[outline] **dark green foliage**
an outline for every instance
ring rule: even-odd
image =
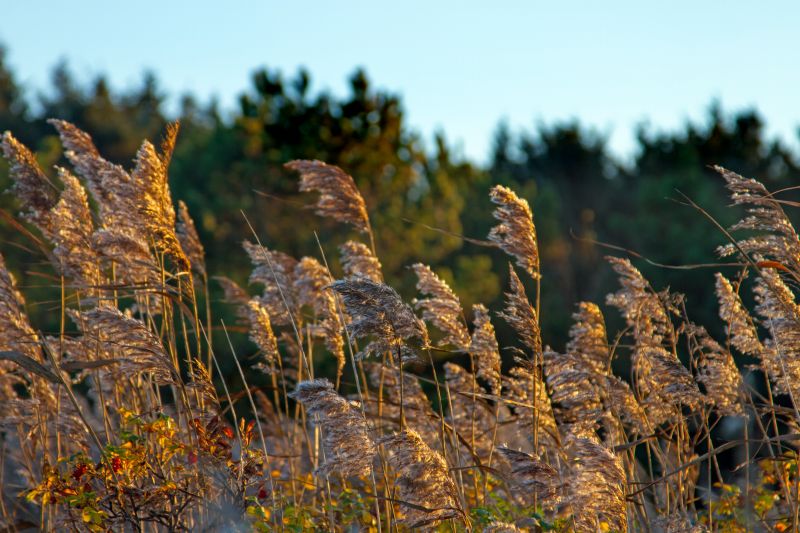
[[[792,185],[800,176],[800,169],[788,147],[766,138],[763,121],[754,110],[727,115],[715,104],[704,124],[689,123],[678,132],[639,131],[637,154],[627,165],[610,155],[605,137],[575,121],[541,126],[515,134],[502,124],[496,131],[489,165],[485,169],[453,156],[443,135],[428,147],[407,125],[400,97],[374,88],[361,70],[350,76],[350,93],[343,98],[310,90],[310,75],[302,70],[289,80],[266,68],[254,73],[251,85],[239,98],[238,109],[221,114],[215,103],[201,104],[187,94],[180,103],[182,127],[169,176],[174,197],[186,201],[207,249],[209,274],[224,272],[243,284],[249,267],[239,241],[250,234],[243,211],[264,244],[297,255],[321,255],[313,232],[318,234],[335,274],[340,273],[335,249],[347,236],[308,209],[307,216],[297,216],[298,205],[311,205],[314,199],[297,194],[297,176],[281,166],[291,159],[318,159],[341,167],[353,175],[369,209],[377,247],[388,281],[411,294],[415,280],[405,267],[414,262],[426,262],[453,285],[467,308],[479,301],[499,310],[507,281],[495,273],[507,259],[501,252],[459,238],[485,239],[492,222],[485,191],[494,183],[509,185],[530,201],[538,232],[542,257],[544,337],[558,347],[566,336],[570,311],[561,301],[601,300],[614,281],[602,262],[606,251],[594,241],[602,241],[634,250],[655,261],[670,264],[707,263],[715,260],[710,251],[725,238],[695,210],[671,201],[684,193],[726,224],[735,218],[734,210],[727,210],[721,180],[705,166],[715,163],[761,180],[772,190]],[[102,76],[86,86],[76,82],[66,64],[57,65],[45,97],[19,85],[0,52],[0,131],[9,130],[35,150],[44,169],[63,162],[54,130],[44,122],[47,117],[65,118],[91,134],[101,152],[113,161],[129,166],[142,137],[158,141],[169,119],[164,94],[153,75],[147,73],[138,87],[114,91]],[[5,223],[0,228],[3,249],[11,266],[45,264],[29,251],[34,244]],[[692,295],[705,294],[712,272],[701,269],[682,273],[675,290]],[[689,297],[689,311],[699,322],[716,323],[710,298]],[[677,279],[670,270],[641,265],[656,287]],[[58,285],[54,280],[21,271],[22,285]],[[32,300],[57,299],[57,292],[44,288]],[[9,188],[6,167],[0,168],[0,188]],[[12,198],[3,194],[0,207],[14,209]],[[40,319],[49,311],[40,307],[30,311]],[[498,323],[501,346],[505,332]]]

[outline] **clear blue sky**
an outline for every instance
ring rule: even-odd
[[[800,4],[793,2],[640,1],[482,2],[439,0],[391,2],[319,1],[207,1],[22,0],[5,2],[0,13],[0,39],[9,49],[9,61],[20,79],[32,88],[46,88],[50,70],[59,58],[67,58],[75,73],[86,79],[104,71],[115,87],[140,82],[143,69],[152,68],[173,97],[189,90],[203,99],[216,94],[224,106],[232,106],[236,95],[248,86],[251,70],[266,64],[292,76],[301,64],[311,71],[314,87],[344,94],[347,77],[356,66],[364,66],[375,83],[402,95],[411,125],[428,138],[439,128],[469,157],[482,162],[487,157],[492,132],[502,117],[515,129],[574,117],[610,135],[613,150],[627,156],[634,146],[633,126],[646,120],[656,128],[675,128],[688,119],[703,120],[710,101],[718,98],[727,110],[756,106],[768,120],[769,131],[795,145],[800,113],[796,106],[800,77]]]

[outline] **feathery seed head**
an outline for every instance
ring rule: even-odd
[[[294,392],[289,395],[303,404],[310,415],[315,418],[315,422],[322,430],[324,438],[325,462],[317,471],[321,476],[337,472],[344,476],[363,476],[369,474],[376,449],[374,444],[369,436],[366,421],[362,413],[347,400],[336,393],[331,383],[323,378],[299,382]]]
[[[416,431],[408,428],[397,433],[383,437],[377,443],[384,446],[389,450],[388,463],[397,475],[396,485],[399,500],[413,504],[413,506],[401,504],[405,509],[405,517],[403,521],[411,528],[436,525],[443,520],[462,517],[463,513],[458,502],[456,487],[450,475],[447,463],[441,455],[429,447]]]
[[[404,303],[397,292],[392,288],[382,283],[376,283],[365,278],[356,277],[344,280],[337,280],[331,286],[341,297],[346,310],[352,321],[347,327],[353,337],[357,339],[366,338],[372,336],[376,338],[361,352],[360,357],[383,351],[395,351],[403,357],[410,352],[405,345],[410,339],[417,339],[424,347],[429,345],[427,331],[423,322],[417,318],[412,309]]]
[[[469,333],[464,322],[462,309],[459,299],[446,282],[437,276],[428,266],[421,263],[417,263],[411,266],[418,279],[416,287],[419,292],[429,297],[415,301],[415,307],[422,310],[423,320],[428,321],[446,335],[440,342],[440,346],[450,345],[461,351],[469,350],[470,338]]]
[[[481,304],[473,305],[474,320],[474,327],[468,351],[473,355],[477,370],[477,375],[488,382],[493,394],[499,394],[501,387],[501,361],[494,328],[491,323],[488,310]]]
[[[381,270],[381,264],[378,259],[367,246],[360,242],[349,240],[339,247],[341,258],[342,267],[346,277],[361,276],[377,283],[383,283],[383,276]]]
[[[339,222],[350,224],[361,233],[368,233],[370,228],[366,205],[352,177],[338,167],[326,164],[320,161],[302,160],[296,160],[285,164],[286,168],[296,171],[300,174],[300,192],[318,191],[320,195],[316,205],[316,211],[319,215],[331,218]]]
[[[540,264],[536,232],[531,211],[527,201],[518,197],[512,190],[501,185],[496,185],[491,189],[490,194],[491,201],[499,206],[492,213],[500,223],[492,228],[489,234],[489,239],[497,244],[502,250],[516,258],[517,264],[527,272],[532,278],[536,279],[540,277]]]
[[[506,299],[506,310],[499,314],[514,330],[521,341],[531,351],[533,360],[537,361],[541,359],[542,351],[541,334],[535,310],[531,305],[526,295],[524,286],[511,265],[509,263],[509,291],[505,293]]]

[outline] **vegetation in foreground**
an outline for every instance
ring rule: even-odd
[[[621,287],[605,301],[620,312],[626,327],[609,337],[599,305],[578,302],[569,341],[562,353],[543,345],[539,324],[542,281],[536,233],[529,204],[503,185],[489,191],[497,222],[484,244],[499,247],[512,258],[505,310],[495,317],[480,303],[464,311],[456,294],[429,266],[413,264],[419,296],[409,305],[383,279],[375,241],[367,206],[351,177],[341,169],[316,161],[292,161],[286,166],[300,176],[300,191],[318,193],[316,213],[350,227],[363,236],[331,251],[320,241],[318,256],[297,259],[267,246],[254,233],[243,246],[253,265],[250,283],[262,291],[257,295],[205,269],[204,250],[185,204],[173,205],[166,176],[179,129],[173,124],[159,147],[144,141],[130,171],[104,160],[89,136],[68,122],[54,121],[72,168],[45,174],[30,151],[7,132],[1,142],[22,213],[16,225],[53,265],[49,279],[61,288],[61,301],[35,302],[61,317],[59,331],[42,332],[27,318],[25,301],[5,263],[0,261],[1,514],[6,530],[338,530],[627,531],[783,531],[797,529],[800,505],[796,447],[800,374],[800,310],[793,291],[800,278],[800,240],[783,208],[789,204],[758,182],[719,168],[733,199],[748,215],[728,231],[720,226],[720,255],[730,260],[714,282],[726,338],[716,340],[688,316],[682,295],[651,286],[627,258],[608,258]],[[210,316],[209,283],[218,283],[239,320],[229,325]],[[257,350],[251,357],[213,348],[234,329],[245,329]],[[499,347],[493,327],[500,319],[517,333],[517,345]],[[631,376],[615,376],[610,369],[615,359],[630,361]],[[221,375],[222,360],[235,362],[236,375]],[[452,360],[438,366],[432,354],[450,353]]]

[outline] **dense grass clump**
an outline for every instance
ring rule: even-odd
[[[174,207],[168,184],[169,164],[179,129],[170,126],[159,148],[145,140],[130,171],[104,159],[88,135],[64,121],[53,121],[74,171],[56,168],[57,179],[42,171],[33,154],[7,131],[2,142],[21,212],[15,224],[51,263],[62,298],[45,304],[61,317],[59,331],[43,332],[27,318],[25,300],[0,255],[0,486],[3,530],[262,530],[393,531],[419,528],[446,531],[783,531],[798,528],[800,509],[797,451],[800,387],[800,308],[793,293],[800,279],[800,242],[779,198],[758,182],[719,168],[735,204],[745,207],[747,215],[730,230],[720,229],[720,256],[731,258],[708,283],[716,292],[725,338],[712,338],[719,325],[698,325],[687,314],[682,295],[651,286],[628,258],[608,258],[621,287],[604,302],[622,314],[624,329],[609,336],[600,305],[578,301],[564,352],[544,344],[539,324],[542,278],[534,218],[528,203],[508,187],[494,186],[489,195],[497,222],[484,244],[499,247],[512,258],[505,310],[495,315],[480,303],[465,311],[456,293],[428,265],[413,264],[419,297],[410,303],[385,282],[375,248],[403,243],[375,243],[367,203],[344,170],[314,160],[287,163],[300,176],[299,190],[319,194],[315,212],[350,227],[360,236],[334,251],[321,242],[318,257],[293,258],[251,235],[243,250],[254,264],[249,282],[261,290],[256,296],[226,277],[213,277],[238,320],[230,325],[211,317],[204,249],[185,204]],[[227,347],[231,330],[247,332],[255,354],[240,358]],[[499,319],[516,333],[518,346],[500,346],[494,332]],[[631,371],[615,376],[611,366]]]

